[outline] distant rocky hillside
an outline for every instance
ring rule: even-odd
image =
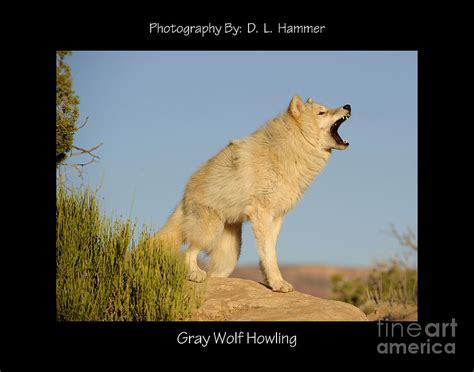
[[[348,279],[353,279],[359,277],[364,277],[369,273],[369,268],[361,267],[345,267],[318,265],[296,265],[294,266],[280,266],[281,271],[284,279],[291,283],[297,291],[319,297],[330,299],[332,295],[330,279],[332,275],[339,274]],[[263,280],[260,270],[257,266],[240,266],[235,269],[230,277],[248,279],[259,282]]]

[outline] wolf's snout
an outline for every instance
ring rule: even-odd
[[[351,112],[351,106],[348,104],[347,104],[342,107],[350,112]]]

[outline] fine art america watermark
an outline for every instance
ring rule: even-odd
[[[457,321],[453,318],[450,322],[438,322],[428,323],[423,325],[419,323],[411,323],[385,322],[381,320],[378,321],[378,336],[381,340],[377,346],[377,352],[381,354],[455,354],[455,340]]]

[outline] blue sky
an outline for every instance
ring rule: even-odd
[[[297,205],[285,218],[278,243],[278,255],[280,264],[310,264],[367,265],[401,251],[398,243],[384,232],[392,223],[402,230],[407,226],[417,227],[417,52],[165,52],[92,52],[80,51],[67,58],[72,70],[74,89],[81,99],[80,110],[82,120],[89,115],[89,123],[75,135],[75,145],[87,148],[103,142],[97,153],[101,158],[100,162],[88,166],[84,176],[85,183],[100,188],[99,192],[105,212],[115,216],[130,217],[140,225],[147,224],[156,230],[163,224],[181,197],[186,181],[196,169],[233,139],[246,136],[270,119],[286,109],[293,95],[298,94],[305,100],[309,97],[329,107],[352,104],[352,117],[340,129],[341,135],[351,143],[347,151],[334,151],[331,160]],[[240,264],[258,264],[254,239],[249,225],[245,223]],[[76,177],[70,177],[73,183],[80,184]]]

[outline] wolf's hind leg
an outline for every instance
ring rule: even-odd
[[[208,251],[213,247],[220,238],[223,232],[224,227],[224,223],[218,213],[212,208],[196,204],[192,204],[188,208],[185,214],[183,228],[185,239],[189,244],[189,247],[185,253],[185,260],[188,267],[189,276],[189,280],[197,282],[203,282],[206,278],[206,272],[199,268],[197,261],[198,254],[201,250]]]
[[[231,274],[235,267],[240,254],[241,246],[241,239],[242,223],[238,224],[226,224],[220,239],[217,240],[215,245],[209,250],[209,268],[208,275],[211,277],[220,277],[224,278],[229,276]]]
[[[206,273],[204,270],[200,269],[197,263],[197,257],[201,249],[191,244],[184,254],[185,260],[188,270],[188,279],[195,282],[203,282],[206,278]]]

